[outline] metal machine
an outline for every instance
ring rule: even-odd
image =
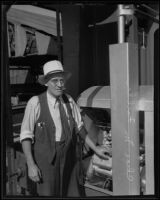
[[[102,133],[102,140],[101,144],[96,141],[99,146],[109,148],[110,158],[108,161],[99,160],[93,155],[91,166],[92,167],[92,171],[86,181],[86,187],[111,195],[131,195],[148,194],[152,195],[155,193],[154,176],[154,120],[153,85],[139,85],[139,55],[142,60],[138,44],[130,42],[131,41],[126,42],[125,29],[125,21],[129,16],[133,16],[133,9],[123,5],[118,5],[118,44],[109,45],[109,58],[110,80],[110,86],[94,86],[83,92],[78,99],[78,103],[84,112],[88,113],[87,109],[91,109],[91,119],[93,124],[98,127],[97,135],[99,135],[99,129]],[[110,119],[108,122],[107,112],[109,108]],[[84,118],[85,124],[89,123],[86,117]],[[93,127],[90,131],[93,132]],[[108,127],[108,123],[111,125]],[[89,130],[90,127],[87,125]]]
[[[153,86],[139,86],[139,95],[137,103],[137,108],[139,117],[137,140],[140,142],[136,144],[136,143],[124,134],[124,146],[126,142],[127,144],[135,147],[135,149],[138,149],[138,155],[136,159],[133,155],[134,150],[130,149],[129,155],[128,153],[128,149],[124,149],[122,148],[121,152],[123,156],[119,157],[122,163],[116,163],[117,162],[115,154],[120,154],[116,149],[120,142],[120,139],[117,139],[120,132],[124,129],[123,124],[118,128],[118,132],[113,132],[112,129],[113,120],[111,108],[111,90],[110,86],[94,86],[89,88],[82,93],[78,99],[78,103],[81,108],[82,114],[88,133],[95,143],[96,144],[103,148],[103,147],[108,148],[110,159],[105,161],[97,158],[96,155],[91,155],[87,170],[85,179],[86,193],[90,194],[92,192],[89,190],[101,192],[101,195],[116,195],[119,191],[113,182],[120,178],[122,186],[121,195],[125,195],[128,185],[135,181],[139,183],[139,188],[133,186],[128,192],[129,194],[134,193],[137,191],[144,195],[147,194],[154,194],[154,163],[153,156],[154,158],[153,145],[153,102]],[[124,175],[123,172],[123,168],[120,168],[122,164],[127,168]],[[136,172],[134,167],[136,163],[133,162],[136,162],[138,169]],[[119,174],[115,177],[114,174]],[[138,176],[137,181],[136,176]],[[85,148],[84,153],[85,155]]]

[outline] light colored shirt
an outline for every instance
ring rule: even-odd
[[[38,96],[33,96],[28,102],[26,106],[26,107],[23,120],[22,122],[20,136],[20,142],[24,139],[28,138],[32,139],[32,144],[34,141],[34,131],[35,125],[40,115],[40,104]],[[59,141],[62,133],[62,127],[60,117],[59,109],[57,109],[57,103],[55,98],[47,92],[47,100],[50,112],[55,125],[55,140],[58,141]],[[67,94],[72,111],[72,115],[76,123],[77,132],[78,131],[82,128],[83,124],[84,126],[80,112],[80,109],[71,96]],[[69,122],[69,116],[67,110],[66,105],[62,102],[65,111],[68,118],[68,124]]]

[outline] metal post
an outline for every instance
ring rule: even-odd
[[[125,16],[120,14],[122,9],[123,9],[123,5],[121,4],[119,5],[118,6],[118,16],[119,14],[118,19],[118,43],[122,43],[125,42],[125,35],[124,26],[124,22]]]
[[[145,111],[145,159],[146,173],[145,177],[146,179],[146,190],[145,194],[148,195],[154,195],[154,139],[153,135],[154,131],[154,115],[153,111]]]
[[[110,74],[111,96],[111,119],[112,141],[112,157],[113,191],[113,195],[140,195],[140,184],[139,161],[139,124],[137,104],[138,100],[138,49],[137,45],[129,43],[110,45]]]
[[[58,7],[56,10],[56,16],[57,30],[57,34],[58,48],[58,58],[62,63],[62,57],[61,46],[61,42],[60,27],[60,11]]]
[[[8,181],[2,185],[2,195],[6,194],[6,192],[10,195],[16,195],[17,191],[16,184],[17,184],[15,176],[14,178],[10,178],[10,176],[15,170],[15,162],[14,155],[13,138],[12,123],[11,110],[11,96],[9,84],[10,84],[9,74],[8,57],[8,45],[7,24],[7,12],[10,7],[10,5],[3,5],[2,8],[2,19],[3,17],[2,23],[3,21],[2,30],[2,57],[1,78],[1,85],[2,93],[1,91],[2,96],[1,101],[1,110],[2,108],[1,115],[1,120],[2,130],[1,134],[3,134],[3,140],[4,138],[7,140],[2,143],[3,149],[2,147],[3,152],[6,147],[6,154],[2,153],[1,155],[6,156],[3,160],[7,159],[6,165],[9,165],[7,166],[3,165],[3,167],[8,167]],[[5,185],[6,183],[6,188],[8,185],[8,191],[5,191],[4,192]],[[5,174],[2,173],[2,179],[5,180]]]

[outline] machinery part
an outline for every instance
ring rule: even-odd
[[[140,174],[141,179],[140,184],[140,190],[143,195],[147,194],[146,193],[146,183],[145,172],[146,174],[145,170],[146,172],[145,167],[146,166],[142,167]]]
[[[125,30],[124,32],[125,26],[125,16],[128,15],[133,15],[134,11],[133,13],[133,9],[130,9],[121,4],[119,4],[118,7],[118,42],[120,43],[124,43],[125,41]]]
[[[110,179],[109,177],[105,179],[107,180],[104,182],[103,188],[106,189],[107,187],[107,189],[112,191],[112,179]]]

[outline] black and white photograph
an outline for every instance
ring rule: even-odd
[[[160,199],[160,162],[159,158],[160,144],[159,92],[160,88],[159,78],[159,1],[84,1],[1,1],[1,8],[1,199],[70,199],[74,198],[79,199],[132,199],[147,198]]]

